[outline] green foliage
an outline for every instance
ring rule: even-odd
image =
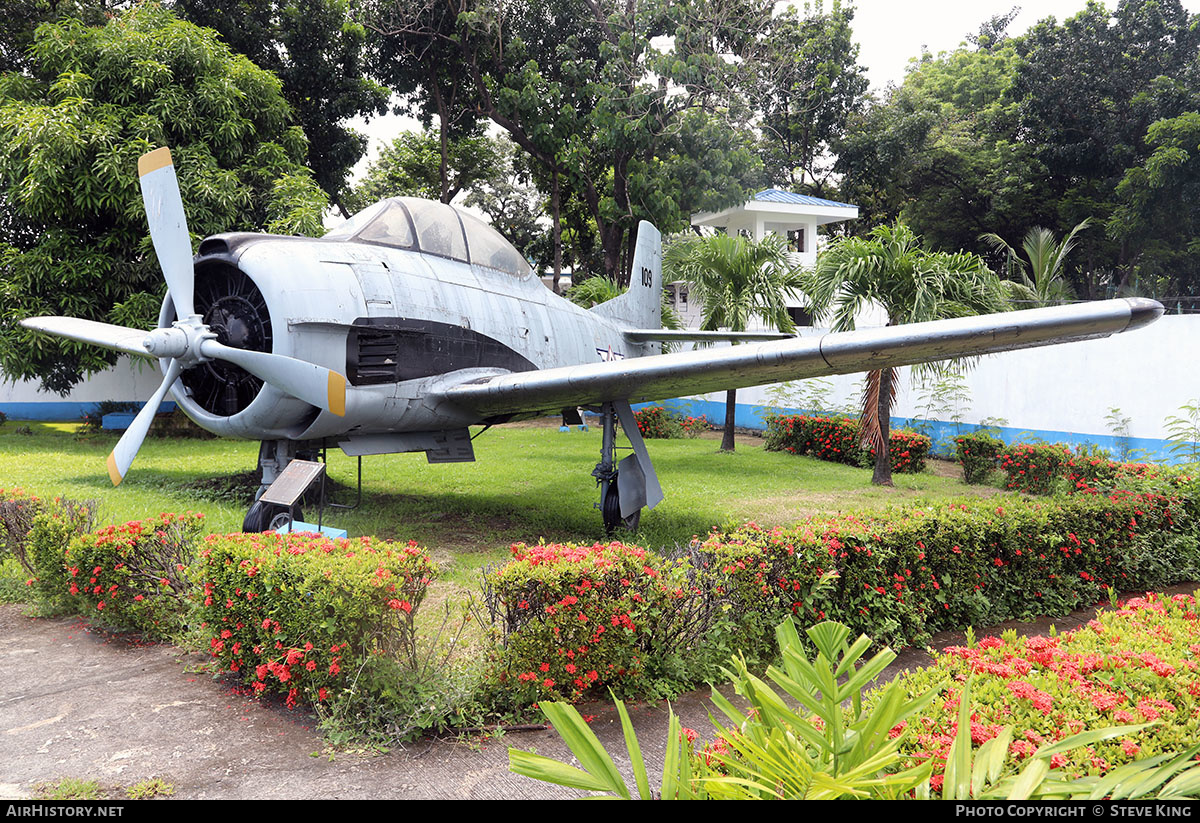
[[[944,740],[965,727],[976,745],[993,741],[994,771],[988,782],[999,792],[1011,791],[1030,767],[1041,770],[1046,777],[1042,791],[1066,798],[1121,796],[1136,784],[1145,794],[1176,793],[1182,781],[1165,790],[1173,769],[1159,769],[1169,761],[1186,765],[1196,750],[1191,648],[1197,639],[1194,596],[1145,595],[1119,604],[1115,610],[1102,611],[1085,627],[1047,637],[1009,638],[987,637],[974,645],[949,647],[930,669],[913,671],[902,676],[905,695],[923,694],[928,685],[970,678],[970,691],[948,693],[918,725],[904,746],[904,755],[947,761],[945,785],[936,774],[933,787],[945,798],[966,795],[952,788],[951,762]],[[971,794],[979,799],[993,794],[976,783]],[[1144,782],[1119,780],[1139,768]],[[1157,780],[1145,779],[1157,771]],[[1038,757],[1047,761],[1036,767]]]
[[[175,795],[175,786],[159,778],[151,778],[126,787],[125,792],[126,797],[131,800],[146,800],[161,797],[169,797]]]
[[[1105,417],[1109,431],[1117,441],[1117,457],[1119,461],[1124,462],[1129,461],[1133,452],[1130,437],[1130,426],[1132,422],[1132,418],[1122,414],[1121,409],[1117,407],[1111,407]]]
[[[40,799],[51,800],[100,800],[107,799],[107,792],[97,781],[74,778],[64,778],[56,781],[36,784],[34,788],[35,796]]]
[[[1067,281],[1066,258],[1075,245],[1075,235],[1087,227],[1091,220],[1085,218],[1059,243],[1053,231],[1040,227],[1032,228],[1025,234],[1022,244],[1028,263],[999,236],[993,233],[984,233],[979,239],[1004,257],[1006,278],[1012,299],[1030,307],[1058,305],[1074,297]]]
[[[549,194],[558,189],[568,224],[593,245],[599,273],[623,281],[622,255],[639,219],[648,219],[667,232],[683,230],[699,204],[728,206],[745,199],[752,178],[762,179],[742,93],[751,86],[755,56],[765,48],[760,37],[771,18],[769,3],[712,4],[653,0],[630,10],[612,0],[584,4],[577,0],[514,6],[486,1],[462,10],[403,0],[387,6],[381,50],[398,91],[422,91],[415,106],[429,123],[436,117],[445,137],[469,131],[476,117],[487,117],[504,129],[540,168],[538,185]]]
[[[682,437],[694,437],[712,428],[705,417],[683,416],[670,412],[663,407],[647,407],[635,410],[634,417],[643,438],[656,439],[666,439]]]
[[[171,638],[186,629],[192,584],[187,575],[203,533],[204,515],[193,513],[179,515],[164,513],[157,518],[104,527],[95,532],[79,535],[69,542],[63,561],[66,573],[59,584],[74,598],[76,611],[98,621],[124,629],[136,629],[153,638]]]
[[[1070,449],[1062,444],[1038,444],[1020,443],[1013,446],[1006,452],[999,456],[1000,466],[1006,473],[1005,489],[1041,495],[1049,494],[1054,491],[1056,482],[1063,476],[1063,468],[1072,454]]]
[[[693,654],[705,640],[715,615],[683,567],[637,546],[616,543],[584,545],[563,544],[513,545],[511,562],[489,572],[486,581],[493,622],[500,626],[502,639],[487,675],[489,682],[503,691],[503,699],[521,706],[543,700],[567,699],[573,701],[602,687],[639,695],[654,691],[674,659]]]
[[[71,609],[66,594],[66,552],[71,540],[92,530],[96,517],[97,501],[76,501],[65,499],[57,499],[38,507],[24,543],[25,556],[21,561],[32,577],[30,583],[36,606],[42,614],[57,614]]]
[[[810,299],[814,318],[828,317],[835,331],[853,330],[857,312],[874,302],[884,309],[890,325],[921,322],[1004,310],[1008,304],[999,280],[976,254],[931,252],[922,248],[919,236],[899,221],[895,225],[875,227],[868,238],[846,237],[835,242],[819,256],[815,268],[803,278],[803,289]],[[869,372],[863,402],[863,438],[878,449],[873,484],[891,484],[887,447],[890,412],[895,392],[894,369]]]
[[[999,457],[1006,447],[1004,442],[988,434],[980,432],[960,435],[955,438],[957,460],[963,467],[965,483],[978,484],[986,483],[987,479],[997,467]]]
[[[665,281],[683,280],[691,284],[694,296],[702,305],[701,330],[745,331],[755,319],[783,332],[790,333],[796,328],[787,310],[786,300],[799,292],[802,280],[800,271],[790,260],[785,239],[772,234],[757,242],[740,236],[719,233],[708,237],[689,235],[673,238],[663,254],[663,273]],[[731,390],[727,394],[722,451],[733,451],[735,447],[734,432],[736,392]]]
[[[826,460],[864,467],[869,467],[875,464],[875,449],[863,443],[859,421],[845,417],[794,415],[771,415],[768,420],[764,446],[768,451],[785,451],[792,454],[809,455]],[[914,431],[897,430],[889,433],[889,458],[892,471],[899,473],[919,473],[924,470],[931,443],[929,437]]]
[[[815,195],[825,196],[830,185],[827,157],[830,144],[844,134],[848,117],[862,107],[868,84],[863,67],[857,65],[858,47],[852,36],[853,6],[835,1],[826,13],[820,0],[800,14],[793,5],[771,20],[764,39],[765,52],[753,67],[759,76],[752,98],[762,112],[761,125],[765,163],[772,181],[785,184],[794,192],[812,184]]]
[[[114,353],[26,331],[14,322],[31,315],[67,315],[142,327],[153,324],[164,284],[147,234],[136,170],[138,156],[160,144],[171,146],[191,230],[200,236],[231,230],[298,230],[319,235],[324,201],[302,164],[307,145],[302,130],[289,125],[290,112],[277,79],[231,52],[213,32],[178,20],[157,4],[142,3],[113,16],[103,27],[91,28],[72,18],[39,28],[27,74],[0,76],[0,197],[8,217],[0,225],[0,291],[5,295],[0,338],[0,365],[11,377],[40,377],[46,388],[64,393],[84,376],[113,362]]]
[[[747,707],[737,708],[715,689],[712,698],[731,725],[715,727],[716,740],[688,759],[695,733],[681,727],[671,711],[660,799],[916,799],[975,800],[1182,798],[1200,793],[1200,766],[1191,760],[1200,745],[1174,740],[1174,751],[1118,765],[1107,762],[1097,751],[1121,751],[1127,759],[1142,749],[1132,738],[1165,728],[1151,723],[1090,728],[1074,718],[1065,730],[1056,718],[1050,733],[1013,741],[1014,724],[985,723],[985,712],[1007,722],[1013,702],[1002,698],[977,702],[978,685],[970,680],[933,709],[949,672],[966,679],[981,666],[1003,679],[1003,668],[986,661],[969,666],[942,667],[960,648],[938,658],[938,667],[894,680],[864,701],[863,692],[895,656],[888,648],[859,664],[871,641],[865,634],[849,645],[850,629],[830,620],[805,632],[817,653],[809,659],[790,620],[777,629],[782,667],[768,668],[767,677],[799,705],[798,711],[765,681],[752,675],[738,656],[726,671]],[[543,708],[583,769],[509,748],[509,769],[534,779],[630,799],[633,795],[608,754],[575,710],[555,702]],[[639,797],[649,800],[649,777],[623,704],[617,703]],[[1032,638],[1030,660],[1045,667],[1046,638]],[[1015,681],[1020,697],[1055,700],[1029,683]],[[1060,701],[1080,706],[1078,672]],[[1062,777],[1050,769],[1067,769],[1069,756],[1090,775]],[[1159,707],[1139,703],[1140,710],[1158,715]],[[1099,653],[1109,653],[1114,638],[1107,638]],[[1064,668],[1058,656],[1051,657],[1050,668]],[[971,662],[980,659],[976,649],[967,649]]]
[[[257,693],[268,691],[284,693],[290,707],[303,700],[313,703],[394,699],[402,673],[416,667],[414,620],[435,568],[414,542],[407,545],[364,538],[334,541],[308,533],[282,534],[209,535],[195,573],[201,592],[200,616],[209,635],[210,653],[221,669],[235,673]]]
[[[356,212],[381,199],[398,196],[408,196],[449,202],[462,191],[472,192],[486,181],[498,186],[512,171],[502,162],[504,143],[497,138],[469,136],[450,141],[445,191],[441,177],[441,149],[437,135],[426,132],[403,132],[382,149],[378,157],[369,166],[365,175],[348,196],[345,203],[351,212]]]
[[[318,215],[324,210],[326,198],[340,205],[351,169],[366,151],[366,138],[346,127],[347,119],[385,113],[389,97],[388,90],[367,77],[368,32],[359,20],[363,4],[355,0],[256,0],[234,4],[217,0],[173,0],[173,8],[187,21],[218,31],[234,53],[242,54],[280,80],[282,94],[295,113],[296,120],[308,138],[305,163],[328,198],[309,192],[298,201],[311,200],[304,208],[315,207]],[[320,234],[310,230],[283,230],[277,227],[267,229],[276,233]]]
[[[1164,422],[1168,435],[1167,449],[1175,459],[1190,463],[1200,462],[1200,400],[1193,400],[1178,409],[1181,414],[1168,416]]]

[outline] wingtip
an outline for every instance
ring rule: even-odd
[[[107,466],[110,479],[114,487],[120,485],[123,479],[122,475],[118,468],[114,450],[108,457],[107,462]]]
[[[138,162],[138,171],[139,177],[143,177],[148,174],[161,168],[172,165],[173,162],[169,148],[165,147],[161,147],[141,156]]]
[[[327,393],[328,401],[328,407],[331,413],[344,417],[345,413],[346,388],[347,382],[344,376],[336,372],[330,371],[328,379]]]

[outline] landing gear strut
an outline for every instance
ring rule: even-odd
[[[601,459],[592,474],[596,478],[601,490],[601,500],[600,507],[606,534],[611,535],[620,527],[635,532],[640,522],[641,506],[625,517],[621,514],[620,490],[618,482],[619,468],[615,458],[617,413],[613,403],[604,403],[600,410],[602,425],[602,444]]]

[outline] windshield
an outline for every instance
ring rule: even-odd
[[[368,207],[325,235],[325,239],[364,242],[406,249],[411,249],[504,272],[518,278],[523,278],[531,274],[531,268],[525,258],[500,233],[481,219],[440,202],[397,196]]]

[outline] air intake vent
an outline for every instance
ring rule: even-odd
[[[394,330],[378,330],[360,327],[352,330],[348,340],[347,364],[348,378],[353,385],[371,385],[397,382],[399,378],[399,334]]]

